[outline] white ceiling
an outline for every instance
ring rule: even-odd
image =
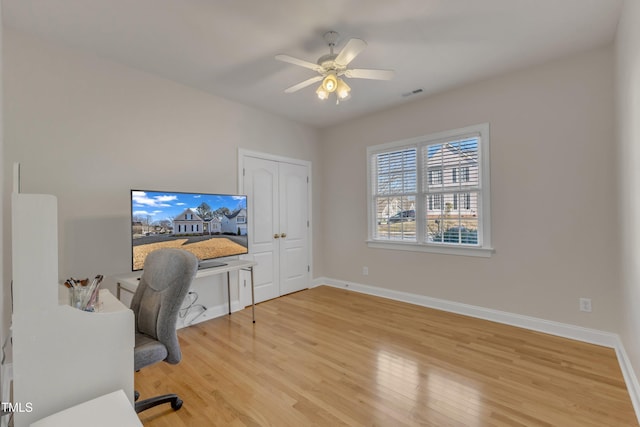
[[[466,83],[609,43],[613,40],[622,0],[271,0],[2,0],[3,25],[100,56],[165,78],[317,127],[324,127]],[[340,35],[337,51],[352,37],[365,39],[369,46],[350,65],[356,68],[391,68],[397,72],[392,81],[348,80],[353,98],[338,105],[333,101],[318,101],[313,85],[292,94],[282,93],[285,88],[314,76],[314,71],[277,61],[273,56],[283,53],[313,62],[329,51],[321,35],[335,29]],[[407,97],[401,95],[419,88],[424,90],[421,94]]]

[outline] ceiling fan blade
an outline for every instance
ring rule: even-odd
[[[292,93],[297,91],[310,85],[319,81],[324,77],[320,76],[316,76],[290,87],[285,90],[285,93]]]
[[[367,79],[382,80],[389,80],[393,78],[396,72],[392,70],[370,69],[347,69],[344,74],[346,77],[353,78]]]
[[[366,48],[367,44],[364,40],[353,38],[350,39],[342,50],[335,59],[334,62],[338,65],[342,66],[346,66],[360,53]]]
[[[318,72],[322,72],[322,68],[317,64],[289,56],[289,55],[280,54],[275,56],[275,59],[281,61],[307,68],[311,69]]]

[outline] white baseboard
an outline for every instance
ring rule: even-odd
[[[620,338],[618,336],[616,346],[614,347],[627,388],[638,420],[640,423],[640,384],[625,350],[624,346]]]
[[[505,324],[598,345],[614,349],[637,417],[640,422],[640,385],[620,338],[618,334],[527,316],[451,301],[378,287],[324,277],[320,277],[313,280],[312,287],[326,285],[403,302]]]

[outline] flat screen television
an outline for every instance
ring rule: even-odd
[[[200,268],[214,267],[225,264],[215,259],[248,253],[247,218],[247,195],[175,192],[165,191],[131,190],[131,235],[132,271],[142,270],[147,254],[156,249],[170,247],[184,249],[195,254],[200,261]]]

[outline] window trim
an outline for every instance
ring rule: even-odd
[[[490,172],[490,129],[489,122],[470,126],[372,146],[367,147],[367,212],[368,234],[367,245],[371,248],[376,248],[457,255],[467,256],[490,257],[494,252],[491,241],[491,213]],[[439,243],[431,243],[423,241],[411,242],[375,239],[376,215],[373,204],[374,194],[374,187],[372,165],[372,156],[392,150],[399,150],[416,147],[420,144],[435,144],[457,138],[480,134],[480,146],[478,152],[480,197],[479,202],[480,220],[478,224],[479,233],[482,237],[480,246],[450,245]],[[424,228],[421,221],[416,221],[417,231],[416,235],[419,240]],[[417,173],[418,193],[422,191],[420,187],[422,174],[427,172],[420,169]]]

